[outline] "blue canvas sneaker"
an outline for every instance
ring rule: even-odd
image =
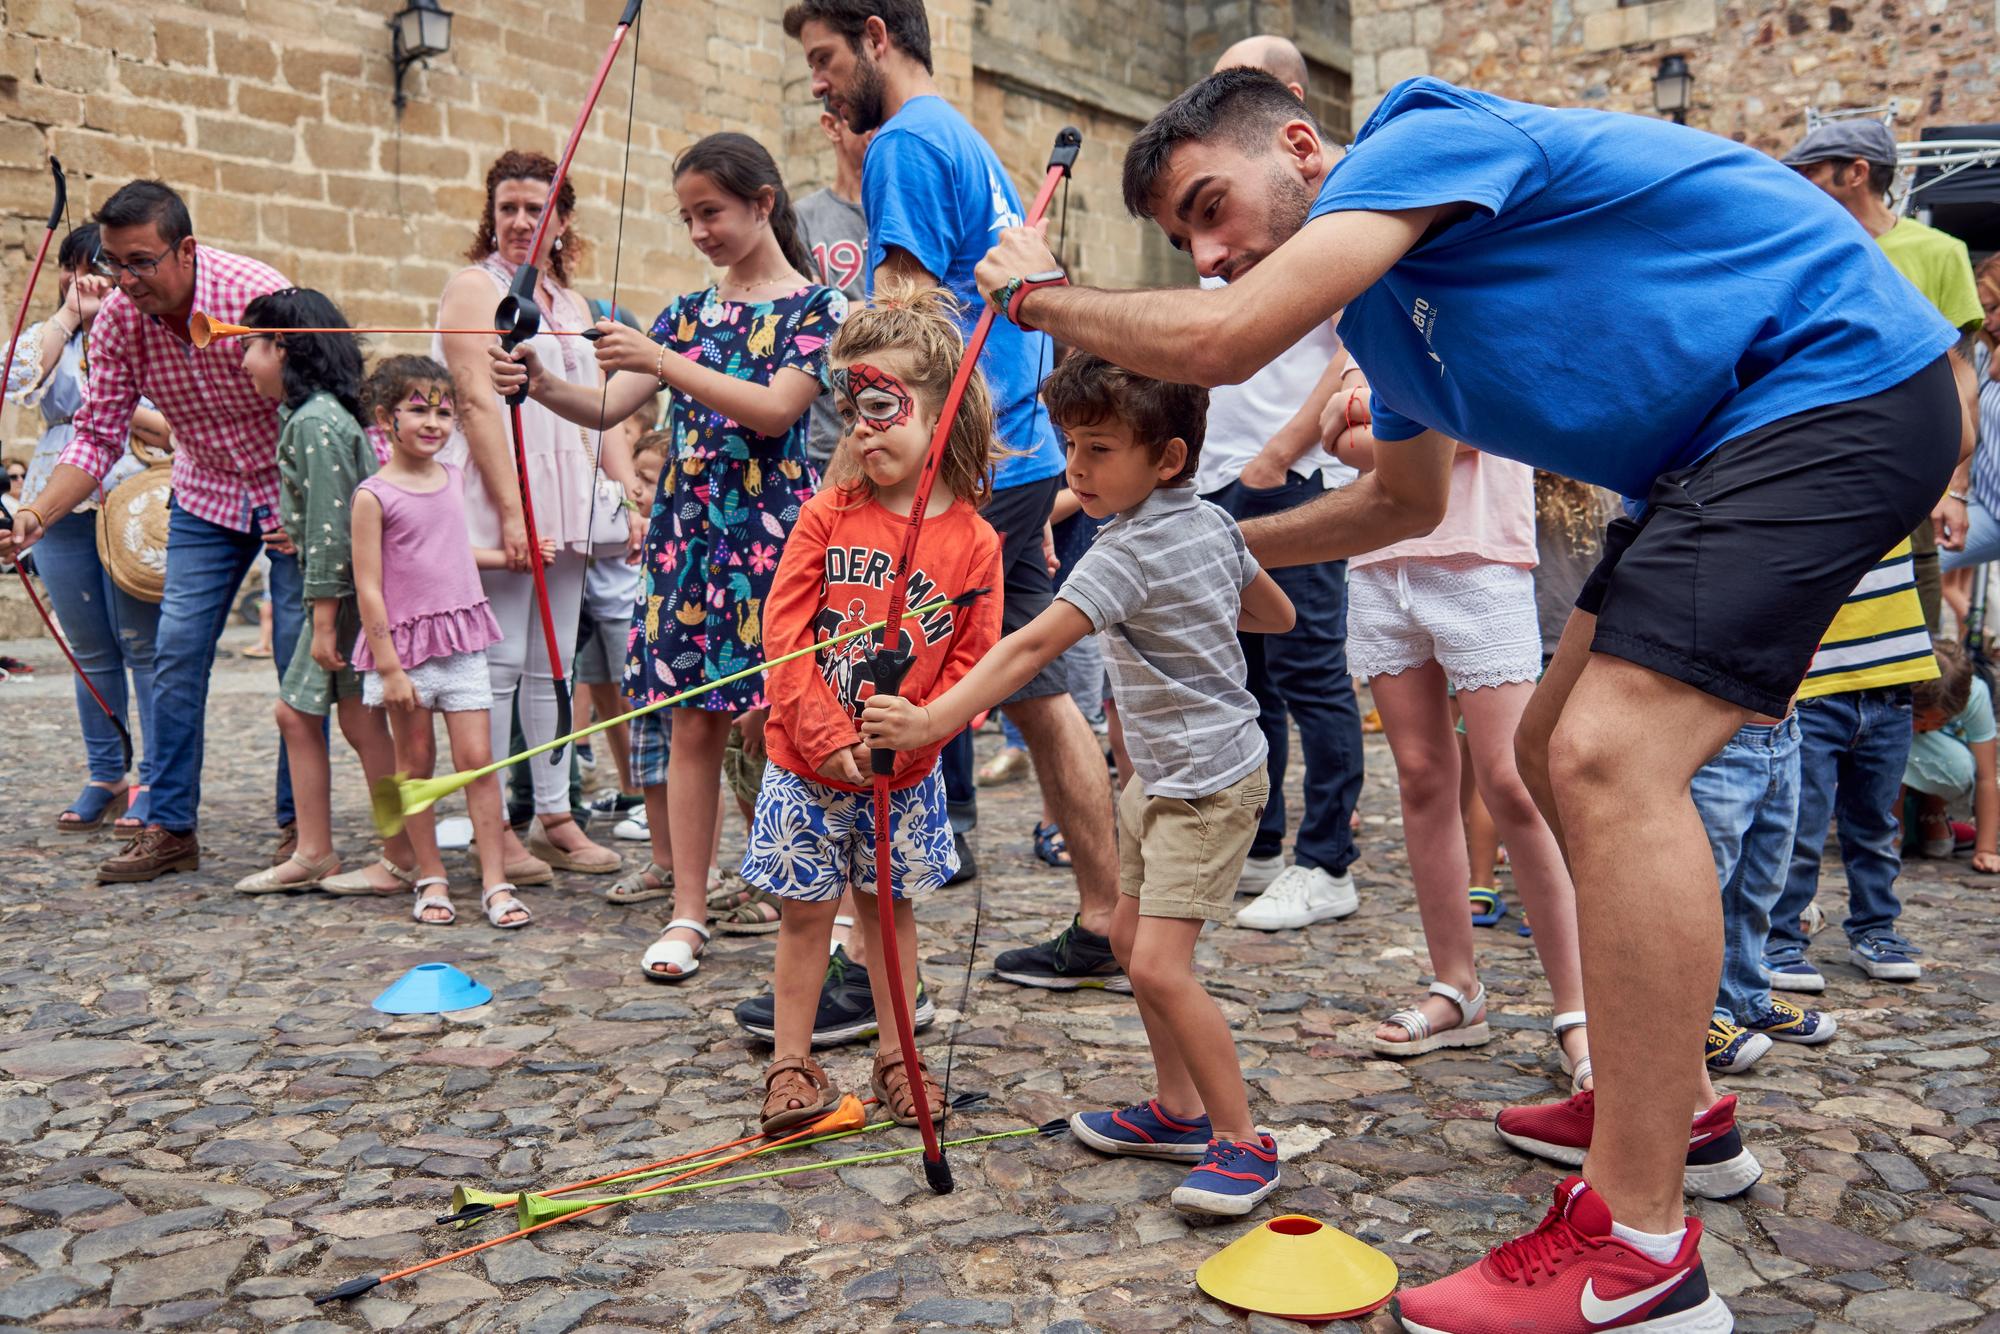
[[[1260,1134],[1255,1141],[1211,1141],[1200,1163],[1171,1195],[1171,1204],[1186,1211],[1225,1216],[1239,1216],[1249,1213],[1278,1185],[1279,1163],[1275,1142],[1269,1134]]]
[[[1166,1115],[1156,1100],[1121,1110],[1074,1113],[1068,1120],[1072,1131],[1080,1141],[1092,1149],[1109,1154],[1191,1161],[1201,1159],[1207,1150],[1212,1129],[1206,1115],[1185,1122]]]
[[[1882,933],[1853,944],[1849,952],[1849,958],[1871,978],[1877,980],[1913,981],[1921,977],[1921,969],[1912,956],[1922,952],[1894,933]]]

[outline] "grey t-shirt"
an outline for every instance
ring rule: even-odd
[[[850,203],[825,187],[796,201],[794,208],[823,285],[840,290],[851,302],[861,302],[865,296],[865,272],[867,253],[867,229],[865,215],[858,201]],[[821,394],[812,405],[807,450],[809,456],[822,466],[829,460],[842,433],[839,417],[830,391]]]
[[[1188,487],[1161,488],[1104,527],[1055,595],[1080,610],[1102,636],[1114,694],[1135,772],[1148,796],[1187,798],[1207,796],[1226,788],[1264,763],[1267,751],[1256,702],[1245,687],[1246,663],[1237,632],[1242,592],[1260,571],[1233,519]]]

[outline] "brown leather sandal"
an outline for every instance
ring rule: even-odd
[[[764,1075],[766,1093],[761,1112],[761,1131],[767,1135],[778,1134],[824,1116],[838,1104],[840,1095],[833,1082],[816,1061],[808,1056],[780,1058],[769,1064]]]
[[[900,1051],[885,1050],[878,1053],[871,1077],[871,1085],[875,1096],[898,1124],[906,1126],[918,1126],[917,1106]],[[918,1066],[935,1125],[944,1122],[946,1110],[940,1089],[919,1057]]]

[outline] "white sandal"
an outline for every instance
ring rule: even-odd
[[[482,891],[481,906],[490,924],[501,930],[519,929],[534,922],[532,911],[516,897],[516,886],[504,881]],[[502,921],[503,916],[517,911],[524,915],[517,921]]]
[[[446,926],[454,924],[456,919],[455,908],[442,891],[448,890],[448,881],[443,877],[426,877],[416,881],[412,889],[416,896],[412,910],[412,918],[421,925],[434,926]],[[447,915],[442,921],[424,917],[425,911],[441,908]],[[440,893],[427,893],[426,889],[433,886],[439,887]]]
[[[248,894],[293,893],[317,890],[328,876],[337,874],[342,866],[336,850],[317,863],[306,861],[295,852],[279,863],[239,880],[235,886],[236,891]],[[284,879],[281,874],[293,866],[306,873],[303,879]]]
[[[665,933],[677,929],[691,930],[700,937],[703,950],[711,938],[711,932],[705,925],[692,919],[677,918],[670,921],[663,930],[662,935],[642,954],[642,972],[650,980],[663,983],[679,983],[695,975],[700,969],[700,950],[690,947],[685,941],[665,939]],[[659,971],[655,965],[665,965],[675,970],[671,972]]]
[[[1485,1018],[1486,994],[1483,984],[1476,983],[1470,999],[1458,989],[1441,981],[1433,981],[1427,991],[1450,1001],[1460,1012],[1459,1024],[1437,1030],[1421,1008],[1414,1007],[1391,1014],[1383,1023],[1401,1028],[1411,1036],[1405,1041],[1392,1041],[1371,1035],[1371,1048],[1375,1053],[1397,1057],[1415,1057],[1438,1049],[1477,1047],[1491,1040],[1491,1032]]]
[[[1552,1018],[1552,1027],[1556,1040],[1558,1060],[1564,1073],[1572,1077],[1572,1094],[1583,1092],[1584,1082],[1592,1077],[1592,1063],[1588,1054],[1573,1064],[1562,1042],[1563,1035],[1572,1029],[1588,1027],[1585,1011],[1578,1011],[1557,1013]]]

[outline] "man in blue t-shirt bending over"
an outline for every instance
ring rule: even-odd
[[[1268,567],[1349,557],[1431,529],[1444,512],[1454,441],[1618,490],[1636,513],[1615,523],[1517,738],[1522,770],[1563,842],[1575,877],[1596,1089],[1556,1110],[1542,1139],[1584,1165],[1541,1228],[1480,1264],[1397,1299],[1406,1329],[1433,1331],[1727,1330],[1731,1318],[1700,1267],[1698,1222],[1682,1218],[1682,1180],[1711,1178],[1719,1156],[1744,1160],[1739,1189],[1756,1179],[1727,1098],[1708,1105],[1699,1071],[1720,959],[1719,893],[1711,853],[1689,794],[1690,776],[1752,716],[1783,714],[1835,612],[1862,574],[1932,510],[1955,465],[1961,417],[1945,355],[1958,336],[1826,196],[1780,164],[1725,139],[1652,119],[1519,104],[1422,77],[1392,88],[1342,157],[1280,83],[1252,70],[1219,72],[1183,94],[1134,139],[1124,165],[1124,197],[1226,288],[1113,294],[1067,287],[1035,233],[1011,228],[977,270],[980,289],[1013,320],[1147,375],[1217,384],[1243,379],[1330,315],[1373,388],[1378,465],[1371,475],[1302,508],[1243,525],[1253,554]]]
[[[1024,221],[1021,200],[994,151],[964,117],[938,94],[933,80],[928,21],[922,0],[799,0],[784,13],[785,32],[802,44],[812,76],[811,90],[857,133],[875,132],[863,163],[862,200],[869,232],[868,291],[885,282],[945,285],[963,302],[963,327],[969,332],[980,310],[973,269],[1004,229]],[[1118,897],[1116,847],[1102,752],[1058,671],[1044,670],[1003,705],[1026,741],[1046,806],[1061,819],[1079,891],[1079,913],[1068,927],[1046,944],[1004,952],[994,962],[1003,979],[1038,987],[1129,990],[1106,935]],[[1053,363],[1049,338],[998,320],[978,362],[991,390],[999,440],[1014,452],[995,469],[993,494],[981,512],[1003,539],[1004,629],[1010,634],[1052,605],[1053,589],[1042,540],[1066,465],[1057,434],[1037,398],[1041,380]]]

